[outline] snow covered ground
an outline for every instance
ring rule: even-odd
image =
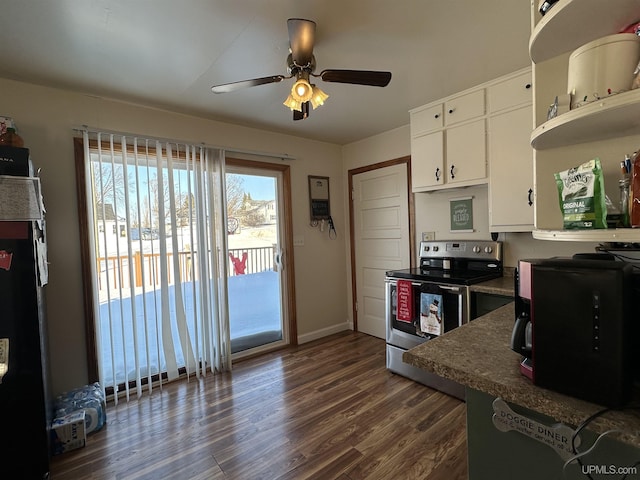
[[[134,338],[133,332],[135,327],[139,356],[138,361],[140,365],[147,365],[147,358],[151,359],[152,364],[157,365],[159,336],[153,321],[145,325],[144,312],[149,319],[155,319],[160,307],[159,291],[135,295],[135,307],[132,306],[130,297],[106,302],[100,305],[101,338],[105,339],[113,337],[114,343],[113,352],[108,341],[101,341],[101,353],[104,377],[109,382],[115,368],[118,382],[124,381],[125,363],[130,366],[135,365],[133,340],[129,341],[123,347],[122,332],[127,332],[127,338]],[[280,319],[280,305],[278,275],[273,270],[259,273],[229,277],[229,298],[230,332],[232,341],[239,340],[265,332],[276,332],[281,330]],[[185,315],[189,324],[189,334],[193,334],[193,322],[189,322],[194,316],[194,297],[190,288],[184,288],[183,293]],[[181,353],[178,330],[174,327],[171,332],[174,345],[179,354],[177,359],[180,366],[185,360]],[[169,289],[170,304],[174,305],[175,289],[172,285]],[[137,322],[132,322],[134,308],[135,308]],[[171,308],[171,317],[175,319],[175,308]],[[130,371],[129,379],[135,378],[135,374]],[[155,367],[151,373],[158,373]]]

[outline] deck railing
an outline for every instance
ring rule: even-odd
[[[174,255],[171,251],[164,257],[157,253],[147,253],[135,252],[131,258],[133,265],[133,273],[129,272],[129,256],[112,256],[97,258],[97,267],[99,274],[99,290],[106,289],[108,284],[111,289],[121,288],[126,289],[131,288],[131,276],[135,287],[150,286],[159,286],[161,279],[161,264],[163,257],[166,264],[169,284],[175,283],[174,264]],[[257,273],[274,269],[274,247],[257,247],[252,248],[228,249],[228,256],[229,264],[228,269],[229,276]],[[177,252],[178,260],[178,272],[180,281],[198,280],[197,263],[197,252],[187,251]]]

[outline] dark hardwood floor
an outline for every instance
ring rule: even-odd
[[[383,340],[355,332],[344,332],[305,345],[289,348],[236,363],[231,374],[209,375],[206,379],[175,382],[149,396],[107,408],[107,426],[88,436],[86,448],[53,457],[51,471],[52,480],[105,479],[157,479],[246,480],[323,479],[357,480],[394,479],[462,480],[467,478],[466,419],[464,402],[389,372],[385,369],[385,345]]]

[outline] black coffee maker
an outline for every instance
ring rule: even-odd
[[[634,299],[632,266],[627,263],[613,260],[611,256],[602,257],[589,254],[565,258],[520,260],[515,275],[515,310],[516,318],[510,348],[524,356],[520,370],[538,386],[610,407],[619,407],[630,399],[633,377],[632,352]]]

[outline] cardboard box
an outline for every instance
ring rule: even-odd
[[[53,455],[57,455],[65,452],[84,447],[86,444],[85,416],[84,409],[61,417],[54,419],[52,423],[51,434],[51,446]]]

